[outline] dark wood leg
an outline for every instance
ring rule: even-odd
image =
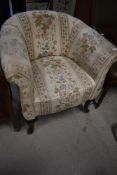
[[[83,111],[86,113],[90,112],[89,111],[89,109],[88,108],[91,102],[92,101],[87,101],[83,107]]]
[[[30,120],[32,121],[27,121],[28,126],[27,133],[28,134],[32,134],[34,131],[34,124],[35,120]]]
[[[11,120],[14,128],[14,131],[20,131],[21,129],[21,123],[19,117],[20,114],[19,111],[18,112],[16,108],[15,110],[12,104],[12,109],[13,107],[12,112]]]
[[[95,99],[94,104],[96,110],[101,104],[103,100],[106,95],[109,88],[107,87],[105,88],[104,88],[97,102],[96,101]]]
[[[110,71],[109,71],[106,77],[103,87],[101,94],[97,101],[95,99],[94,101],[94,105],[96,109],[99,107],[102,102],[108,91],[110,86],[111,86],[111,76]]]
[[[17,86],[18,85],[11,84],[13,85],[9,85],[10,92],[11,96],[10,108],[11,120],[15,131],[20,131],[21,129],[21,108],[20,103],[19,90]]]
[[[13,85],[10,85],[11,92],[12,96],[12,109],[11,107],[12,111],[12,114],[15,114],[13,115],[12,116],[12,121],[15,131],[19,131],[21,127],[21,121],[22,117],[24,120],[22,113],[20,101],[20,94],[19,89],[17,85],[11,84]],[[30,121],[25,120],[28,125],[27,133],[30,134],[32,134],[34,130],[34,124],[35,120],[37,120],[37,118],[35,119]]]
[[[82,104],[81,109],[84,113],[88,113],[89,112],[89,108],[88,108],[91,103],[94,103],[94,100],[88,100],[84,105],[84,107]]]

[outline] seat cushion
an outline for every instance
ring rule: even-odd
[[[58,56],[50,56],[48,57],[44,57],[37,60],[32,61],[32,65],[34,77],[35,86],[34,93],[34,105],[38,116],[39,115],[44,115],[57,112],[80,104],[85,102],[88,98],[89,101],[91,93],[95,87],[95,83],[93,79],[81,68],[74,62],[70,59],[66,57]]]

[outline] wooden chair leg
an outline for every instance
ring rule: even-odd
[[[91,102],[89,101],[88,101],[84,104],[83,108],[83,112],[86,113],[90,112],[89,111],[89,108],[88,108]]]
[[[15,131],[20,131],[21,129],[21,120],[20,115],[21,117],[20,112],[21,114],[20,105],[17,100],[16,102],[16,100],[15,97],[16,99],[16,95],[19,95],[18,87],[15,85],[13,86],[9,85],[9,89],[11,96],[11,100],[9,108],[10,110],[11,120]],[[16,92],[14,95],[13,90],[13,88],[12,90],[13,87]]]
[[[89,106],[92,101],[88,100],[84,105],[81,105],[81,109],[84,113],[88,113],[89,111],[89,107],[88,109]]]
[[[9,108],[10,121],[12,122],[13,127],[15,131],[20,131],[21,127],[21,124],[17,117],[15,110],[13,106],[12,100],[10,100],[8,108]]]
[[[99,107],[107,93],[111,85],[112,76],[110,72],[110,70],[107,74],[106,78],[105,79],[102,92],[98,100],[96,101],[95,99],[94,104],[94,105],[96,109]]]
[[[17,110],[13,108],[13,107],[12,105],[13,110],[12,108],[12,117],[11,115],[12,122],[14,129],[14,131],[18,131],[17,132],[21,130],[21,121],[19,120],[19,116],[20,114],[16,113],[20,111],[15,111]]]
[[[19,131],[21,128],[21,120],[23,116],[22,117],[22,113],[20,101],[20,97],[19,88],[18,89],[17,85],[14,85],[14,84],[10,86],[12,100],[11,107],[12,111],[11,114],[12,112],[11,118],[12,116],[12,121],[14,128],[15,131]],[[25,120],[28,125],[27,133],[30,134],[32,134],[34,130],[34,124],[35,120],[33,120],[29,121]],[[14,95],[13,90],[14,88],[15,93]],[[15,95],[17,94],[17,99]]]
[[[104,88],[97,102],[96,101],[95,99],[94,104],[96,110],[101,104],[103,100],[106,95],[109,88]]]
[[[31,121],[27,121],[28,126],[27,133],[28,134],[32,134],[34,131],[34,122],[36,121],[32,120]]]

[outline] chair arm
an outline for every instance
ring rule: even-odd
[[[22,111],[23,115],[26,120],[30,120],[34,119],[36,115],[35,113],[35,109],[33,104],[34,94],[34,89],[33,85],[34,85],[33,81],[33,77],[32,68],[30,62],[28,60],[24,59],[17,58],[7,59],[8,56],[4,55],[5,56],[1,57],[1,63],[5,76],[9,83],[16,83],[14,84],[18,85],[20,92],[20,96]]]
[[[90,27],[86,25],[86,24],[79,20],[77,20],[72,29],[71,32],[69,39],[68,50],[68,57],[69,57],[75,61],[80,66],[96,81],[100,72],[103,68],[106,62],[108,62],[108,61],[114,53],[117,53],[117,48],[100,34],[96,31]]]
[[[100,34],[96,31],[90,27],[86,25],[86,24],[79,20],[77,20],[72,29],[71,32],[69,40],[68,49],[68,57],[72,59],[84,70],[90,75],[95,82],[96,86],[91,94],[90,100],[91,100],[98,96],[102,88],[106,75],[109,70],[109,69],[114,61],[117,61],[117,48],[105,38]]]
[[[13,23],[14,22],[8,20],[2,27],[0,34],[0,51],[1,65],[7,80],[10,84],[12,82],[19,86],[21,103],[23,115],[24,115],[25,119],[30,120],[35,118],[35,109],[33,104],[34,92],[34,88],[32,67],[30,61],[25,41],[21,32],[18,27],[11,23]],[[17,20],[15,18],[15,16],[13,20]]]
[[[117,53],[114,54],[108,58],[108,60],[103,67],[104,68],[100,71],[96,80],[96,86],[94,90],[91,95],[91,99],[96,99],[99,95],[103,89],[104,82],[108,72],[109,72],[110,69],[113,63],[117,62]]]

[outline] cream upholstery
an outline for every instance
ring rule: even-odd
[[[60,111],[73,106],[76,106],[84,101],[88,100],[90,97],[90,92],[94,89],[95,85],[94,81],[86,72],[70,59],[66,57],[58,56],[50,56],[48,57],[40,58],[40,59],[33,61],[32,62],[32,66],[34,78],[35,86],[35,100],[36,110],[37,114],[43,115],[45,114],[54,113],[58,111]]]
[[[106,75],[112,63],[117,60],[117,52],[114,46],[99,34],[81,21],[80,20],[63,13],[47,11],[31,11],[29,12],[20,13],[13,16],[5,22],[1,29],[0,44],[0,54],[2,67],[8,81],[16,83],[20,87],[20,92],[22,111],[26,120],[31,120],[38,116],[44,115],[57,112],[80,104],[84,104],[87,100],[95,99],[100,93]]]

